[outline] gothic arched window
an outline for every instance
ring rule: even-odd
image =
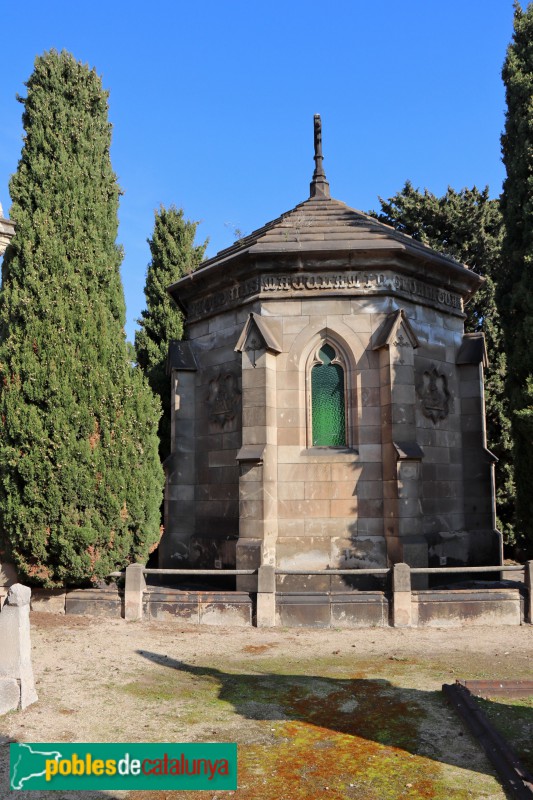
[[[346,431],[345,372],[334,348],[328,343],[324,343],[317,352],[314,364],[311,369],[311,408],[312,446],[323,447],[339,447],[347,445]]]

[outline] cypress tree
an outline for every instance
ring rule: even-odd
[[[502,326],[496,302],[496,288],[501,268],[501,250],[503,234],[503,223],[498,200],[490,199],[487,186],[482,192],[475,187],[457,192],[451,188],[440,198],[426,190],[422,193],[407,182],[401,191],[387,201],[380,199],[382,211],[378,218],[421,242],[466,264],[475,272],[485,278],[485,282],[465,308],[466,316],[465,327],[468,332],[484,331],[489,363],[485,376],[485,391],[488,446],[499,459],[496,468],[496,491],[498,526],[508,544],[515,542],[515,495],[512,452],[513,448],[509,405],[505,390],[507,365]]]
[[[77,62],[70,53],[51,51],[36,59],[23,104],[24,143],[17,171],[10,181],[11,215],[17,230],[3,260],[0,296],[0,407],[2,422],[0,442],[0,558],[11,558],[27,581],[48,586],[93,582],[133,559],[144,560],[159,538],[159,512],[163,478],[157,451],[158,405],[138,368],[131,368],[124,335],[125,307],[119,270],[122,253],[116,242],[119,189],[110,161],[111,128],[107,114],[107,93],[95,71]]]
[[[506,174],[501,201],[505,226],[500,301],[509,358],[508,390],[513,413],[517,499],[517,520],[522,542],[531,553],[533,549],[533,493],[531,489],[531,477],[533,473],[533,199],[533,4],[529,4],[525,11],[515,2],[514,29],[513,39],[508,49],[502,75],[506,90],[507,111],[504,131],[501,141]]]
[[[162,461],[170,454],[170,385],[166,370],[167,355],[170,341],[182,339],[184,319],[167,292],[167,288],[182,277],[198,268],[203,257],[207,244],[193,245],[198,223],[184,219],[184,211],[173,206],[166,209],[162,206],[156,211],[153,235],[148,241],[151,253],[151,261],[148,267],[145,289],[147,308],[142,313],[139,323],[140,327],[135,336],[135,346],[138,363],[144,372],[153,391],[160,397],[163,411],[159,426],[160,456]]]

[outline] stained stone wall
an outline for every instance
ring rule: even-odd
[[[169,479],[166,564],[254,567],[267,562],[286,569],[373,568],[404,560],[413,566],[463,564],[497,557],[490,479],[491,461],[484,442],[481,347],[465,357],[479,362],[456,364],[465,347],[462,317],[386,296],[378,297],[263,300],[189,324],[187,347],[195,360],[194,369],[174,369],[174,454]],[[343,448],[313,448],[309,442],[310,362],[320,343],[327,341],[342,353],[346,371],[348,446]],[[346,578],[278,577],[278,588],[289,591],[346,589]],[[260,330],[252,325],[246,338],[242,335],[251,311],[278,346],[268,349]],[[238,583],[243,589],[254,582],[244,578]]]
[[[194,364],[186,369],[172,369],[173,416],[172,421],[173,452],[167,461],[166,534],[160,546],[160,563],[177,567],[181,565],[211,568],[235,566],[235,549],[239,531],[239,465],[236,458],[242,442],[242,385],[240,355],[235,352],[235,344],[247,317],[247,310],[242,309],[192,324],[189,329]]]

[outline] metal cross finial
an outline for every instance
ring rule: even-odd
[[[322,149],[322,131],[321,118],[319,114],[314,114],[314,148],[315,152],[314,156],[315,164],[315,168],[312,181],[310,187],[310,196],[328,198],[330,197],[329,187],[322,164],[323,160]]]

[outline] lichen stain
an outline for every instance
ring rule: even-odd
[[[255,645],[247,645],[242,648],[242,652],[252,654],[260,654],[266,652],[276,646],[275,645],[266,643],[267,644]]]
[[[394,699],[390,685],[381,681],[364,680],[357,688],[357,681],[349,681],[347,686],[321,697],[307,691],[301,686],[291,686],[275,698],[292,719],[284,722],[265,721],[263,725],[270,727],[271,744],[238,744],[238,788],[236,792],[224,792],[224,797],[232,796],[240,800],[315,800],[318,796],[330,800],[465,800],[470,796],[467,791],[444,785],[440,764],[430,759],[416,755],[418,739],[418,726],[425,713],[419,706]],[[136,800],[209,800],[218,795],[214,788],[209,792],[136,792]],[[357,707],[351,713],[341,710],[347,701],[357,699]]]

